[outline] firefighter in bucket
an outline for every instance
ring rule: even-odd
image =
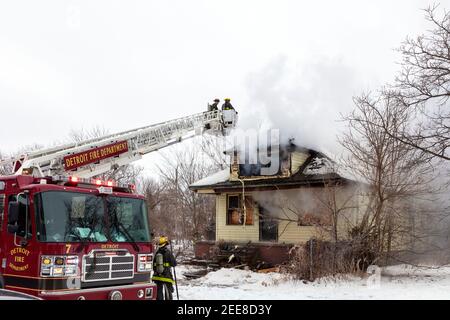
[[[176,260],[169,248],[169,241],[167,237],[161,236],[158,241],[158,249],[155,254],[155,257],[153,263],[153,271],[154,271],[152,279],[157,285],[157,300],[173,300],[174,284],[176,285],[176,281],[173,276],[171,268],[176,266]]]

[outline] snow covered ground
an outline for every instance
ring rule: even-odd
[[[278,300],[301,299],[450,299],[450,267],[432,268],[424,267],[420,268],[406,265],[393,266],[381,269],[375,269],[373,274],[359,277],[355,276],[343,276],[338,279],[321,279],[311,283],[290,280],[284,275],[276,273],[263,274],[244,270],[232,269],[222,269],[212,272],[198,279],[187,279],[182,273],[200,270],[199,267],[180,265],[177,269],[180,299],[207,300],[225,300],[229,299],[238,300],[244,299],[255,300],[262,300],[271,299]]]

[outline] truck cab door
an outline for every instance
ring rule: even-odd
[[[30,206],[29,203],[29,196],[26,194],[19,194],[15,195],[9,195],[5,204],[7,228],[3,239],[5,239],[4,248],[4,257],[2,262],[4,274],[9,275],[23,275],[28,274],[32,259],[29,242],[32,235]]]
[[[3,238],[5,235],[6,230],[5,223],[5,194],[1,193],[0,196],[0,240],[0,253],[0,288],[1,290],[4,286],[4,282],[2,274],[6,266],[5,251],[5,244],[3,240]]]

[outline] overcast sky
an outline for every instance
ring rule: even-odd
[[[213,98],[230,97],[234,106],[239,110],[241,127],[248,128],[266,123],[292,132],[299,143],[331,150],[334,146],[340,112],[348,112],[352,107],[352,97],[363,91],[376,90],[379,86],[393,78],[400,57],[394,50],[406,36],[423,32],[427,27],[422,10],[430,2],[417,0],[377,1],[233,1],[195,0],[141,1],[1,1],[0,9],[0,151],[9,152],[33,143],[47,145],[67,137],[71,129],[88,128],[99,125],[113,132],[164,121],[202,111]],[[442,6],[450,7],[442,0]]]

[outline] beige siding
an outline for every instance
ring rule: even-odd
[[[254,209],[254,224],[245,226],[241,225],[226,225],[227,194],[216,195],[216,240],[244,242],[250,241],[255,242],[259,242],[259,221],[258,216],[259,214],[257,206]],[[278,231],[278,243],[303,243],[307,241],[312,237],[324,239],[330,239],[331,226],[318,227],[314,226],[298,226],[297,221],[298,217],[287,209],[279,212],[270,212],[274,216],[280,217],[283,219],[288,219],[291,221],[279,220]],[[348,211],[339,219],[338,234],[341,239],[348,235],[348,231],[360,220],[361,208],[367,200],[366,197],[350,196],[348,191],[336,190],[336,200],[338,206],[354,207]],[[314,192],[331,192],[329,191],[321,190],[314,188]],[[304,200],[301,200],[297,208],[302,209],[300,207]],[[351,201],[346,201],[350,197]],[[310,209],[305,210],[310,212]]]
[[[299,169],[304,163],[309,156],[309,153],[295,152],[294,151],[291,155],[291,174],[293,174],[297,173]]]
[[[278,229],[279,234],[279,238],[278,242],[283,243],[303,243],[307,241],[313,237],[319,237],[323,236],[319,229],[315,227],[311,226],[298,226],[297,223],[293,222],[280,221]]]
[[[226,194],[221,194],[216,197],[216,238],[217,240],[245,242],[250,241],[255,242],[259,242],[259,225],[258,214],[256,208],[254,211],[254,225],[226,225]]]

